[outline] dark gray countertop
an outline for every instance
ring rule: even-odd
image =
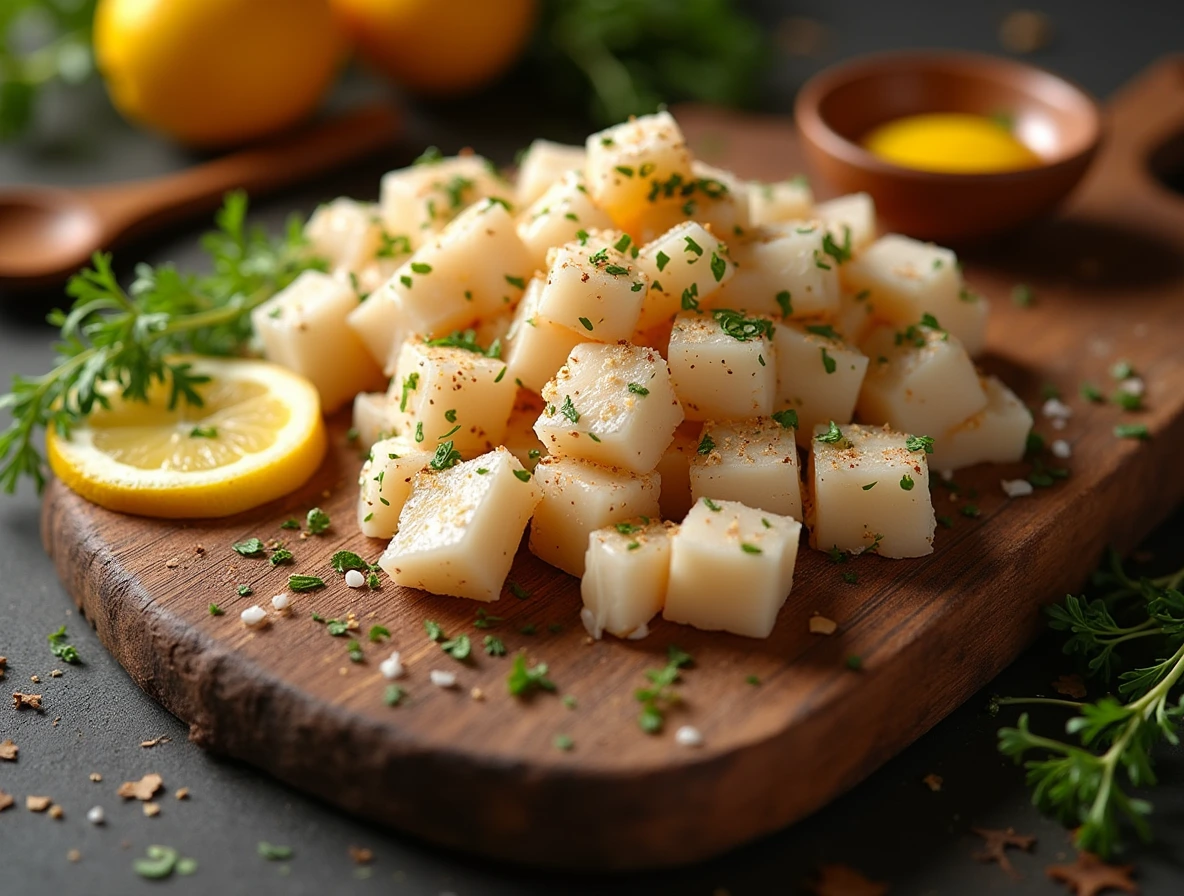
[[[848,795],[789,830],[702,865],[671,872],[600,878],[537,872],[465,857],[372,828],[272,781],[256,770],[209,756],[186,741],[187,728],[144,696],[105,652],[57,581],[39,542],[37,497],[28,489],[0,499],[0,653],[9,659],[5,690],[28,689],[30,675],[39,675],[47,709],[41,716],[0,705],[0,741],[11,736],[22,748],[18,763],[0,762],[0,789],[18,796],[22,805],[0,814],[0,894],[129,894],[157,885],[137,878],[130,865],[149,843],[171,844],[200,863],[196,876],[163,884],[176,892],[477,894],[795,893],[820,862],[848,863],[901,894],[1051,894],[1060,890],[1044,878],[1044,866],[1072,857],[1067,832],[1030,807],[1020,771],[994,752],[994,730],[1016,714],[994,719],[982,711],[989,693],[1048,693],[1050,681],[1072,667],[1050,637],[1036,646],[986,690]],[[793,3],[792,14],[817,18],[833,29],[829,53],[820,59],[783,60],[769,81],[768,108],[786,108],[800,80],[827,61],[876,49],[939,45],[996,51],[995,26],[1010,5],[1002,2],[880,4],[851,0]],[[1104,96],[1163,53],[1184,49],[1178,3],[1165,3],[1059,0],[1042,4],[1057,28],[1054,43],[1034,58]],[[101,103],[61,103],[40,139],[0,151],[0,182],[92,182],[169,171],[190,161],[185,154],[123,126]],[[400,154],[256,206],[259,219],[272,223],[340,192],[373,193],[381,170],[407,161],[418,138],[429,137],[448,150],[467,142],[503,161],[522,140],[529,116],[508,126],[497,110],[508,106],[488,100],[454,109],[417,113],[413,136]],[[1184,757],[1178,749],[1159,754],[1154,845],[1130,850],[1145,894],[1176,894],[1184,887]],[[0,379],[44,370],[49,362],[50,330],[39,322],[55,295],[0,295]],[[973,826],[1014,829],[1040,838],[1033,855],[1012,853],[1023,878],[1014,883],[997,868],[975,863]],[[154,770],[163,775],[166,788],[159,817],[149,818],[114,795],[118,784]],[[193,263],[193,232],[167,233],[120,256]],[[1182,513],[1152,538],[1153,566],[1168,568],[1184,563]],[[65,623],[85,663],[66,667],[50,656],[44,635]],[[24,810],[25,794],[48,794],[66,810],[60,822]],[[259,840],[291,846],[296,854],[288,863],[267,863],[255,854]],[[555,136],[578,133],[565,121],[533,121],[534,131]],[[787,3],[750,3],[770,24],[786,14]],[[349,846],[369,847],[376,862],[361,871],[349,859]],[[84,816],[94,804],[106,808],[106,826],[90,826]],[[555,821],[580,836],[579,806]],[[921,780],[931,772],[945,779],[940,792],[931,792]],[[1059,723],[1054,714],[1036,713],[1048,731]],[[138,744],[163,734],[169,741],[148,750]],[[511,100],[524,88],[512,85],[494,97]],[[191,788],[185,803],[172,796],[180,786]],[[76,864],[66,859],[72,848],[83,856]],[[347,93],[373,92],[355,83]]]

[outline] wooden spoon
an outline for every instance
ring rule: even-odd
[[[95,251],[105,248],[134,231],[216,208],[227,191],[241,187],[256,196],[366,155],[392,143],[398,132],[399,117],[391,107],[372,105],[174,174],[156,178],[96,187],[68,189],[44,186],[23,186],[0,190],[0,287],[58,281],[84,265]]]

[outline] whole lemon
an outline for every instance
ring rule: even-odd
[[[497,78],[519,57],[533,30],[537,11],[535,0],[330,0],[346,30],[365,60],[401,85],[420,93],[435,95],[455,95],[470,91]]]
[[[94,25],[95,56],[114,106],[129,119],[189,144],[209,147],[243,142],[288,127],[312,111],[334,79],[345,43],[327,0],[98,0]]]

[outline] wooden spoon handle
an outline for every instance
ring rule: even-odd
[[[88,189],[85,193],[103,219],[108,242],[132,228],[149,222],[157,224],[217,208],[227,191],[242,188],[254,197],[365,156],[393,143],[398,133],[400,118],[391,106],[374,104],[177,173],[156,178]]]

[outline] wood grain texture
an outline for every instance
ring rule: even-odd
[[[345,417],[332,420],[331,454],[312,483],[280,502],[219,523],[170,524],[109,513],[52,484],[44,502],[43,538],[63,581],[103,640],[140,686],[191,726],[191,738],[213,751],[240,758],[349,811],[446,845],[520,862],[601,869],[667,865],[701,859],[803,817],[857,782],[963,702],[1016,656],[1041,626],[1039,605],[1079,586],[1108,543],[1128,550],[1184,497],[1184,356],[1179,341],[1184,282],[1184,198],[1161,189],[1140,167],[1149,147],[1184,127],[1184,64],[1173,62],[1154,70],[1117,99],[1109,115],[1111,138],[1089,181],[1063,216],[966,259],[969,282],[994,299],[987,366],[1035,404],[1046,381],[1073,397],[1084,378],[1109,388],[1108,364],[1130,358],[1147,381],[1147,412],[1120,417],[1147,423],[1154,435],[1144,443],[1112,436],[1120,411],[1070,398],[1075,414],[1063,434],[1036,428],[1074,443],[1071,479],[1028,498],[1006,501],[997,483],[1025,468],[981,467],[958,475],[962,489],[978,488],[981,518],[967,519],[942,488],[934,492],[938,514],[953,514],[953,529],[939,529],[935,555],[915,562],[859,557],[839,569],[817,552],[802,551],[794,588],[772,637],[760,642],[657,622],[644,641],[588,643],[579,622],[578,584],[520,551],[511,574],[532,596],[485,605],[397,589],[349,591],[327,563],[343,547],[375,560],[385,545],[357,534],[354,513],[358,450],[344,442]],[[685,108],[679,118],[704,158],[752,177],[785,177],[797,171],[793,130],[788,121]],[[388,626],[409,668],[406,703],[386,707],[378,662],[391,650],[364,641],[365,663],[349,662],[345,643],[309,617],[311,613]],[[515,700],[505,690],[510,658],[486,657],[473,624],[478,606],[506,619],[493,630],[511,649],[548,663],[560,693],[577,697],[575,710],[550,693]],[[638,730],[633,692],[674,642],[695,657],[661,737]],[[294,613],[259,632],[246,631],[238,611],[282,591],[289,572],[323,575],[329,587],[294,599]],[[288,539],[297,562],[277,569],[232,553],[231,543],[252,536]],[[460,664],[424,636],[424,618],[474,637],[474,659]],[[332,515],[330,532],[300,541],[278,525],[318,504]],[[1021,279],[1035,287],[1037,303],[1024,311],[1006,300],[1012,284]],[[814,610],[840,622],[839,632],[827,638],[807,634],[807,619]],[[672,732],[683,723],[698,726],[706,741],[698,750],[676,746]],[[461,687],[443,691],[427,682],[430,668],[456,670]],[[570,753],[552,746],[557,733],[575,741]],[[845,669],[848,654],[863,657],[862,673]],[[210,600],[228,611],[222,618],[208,615]],[[237,597],[238,583],[251,584],[254,597]],[[840,579],[844,569],[859,574],[855,586]]]

